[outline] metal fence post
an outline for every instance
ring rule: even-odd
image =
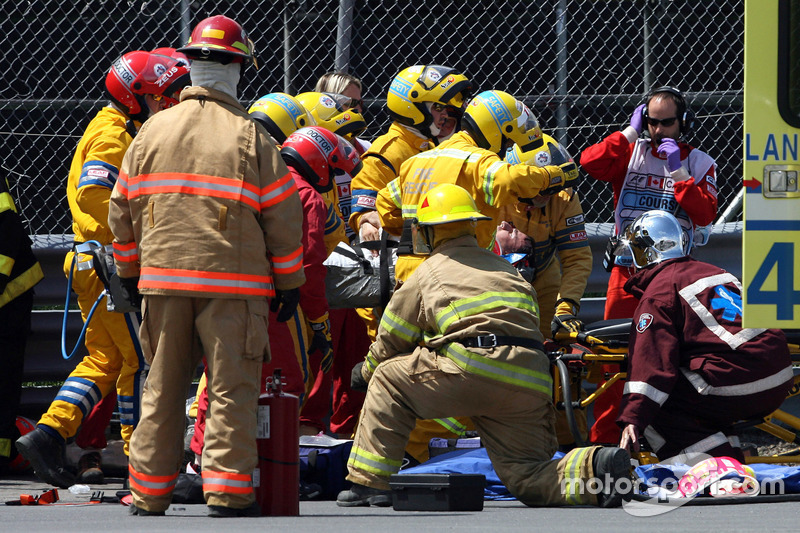
[[[348,72],[349,70],[352,39],[354,0],[340,0],[339,5],[336,48],[335,63],[335,71]]]

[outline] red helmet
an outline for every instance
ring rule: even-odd
[[[189,76],[186,73],[179,76],[171,76],[170,81],[163,94],[164,97],[167,102],[167,107],[171,107],[179,103],[179,99],[182,89],[190,84]],[[160,47],[151,51],[151,54],[166,56],[175,60],[178,64],[186,69],[187,73],[191,70],[189,58],[184,54],[171,47]]]
[[[189,40],[179,51],[185,53],[191,60],[210,60],[225,64],[232,62],[239,63],[253,61],[255,65],[253,44],[242,27],[234,20],[223,15],[217,15],[205,19],[198,23],[193,30]]]
[[[167,98],[170,103],[177,103],[176,94],[190,83],[189,68],[178,59],[145,51],[133,51],[125,54],[115,61],[106,77],[105,85],[111,100],[116,104],[131,118],[143,122],[151,114],[143,96],[148,94]]]
[[[349,142],[339,135],[333,133],[322,127],[315,126],[302,128],[289,135],[282,146],[281,153],[283,159],[288,166],[292,167],[299,173],[319,192],[326,192],[332,189],[334,181],[334,176],[338,171],[346,173],[352,176],[356,175],[361,168],[361,161],[354,147]]]

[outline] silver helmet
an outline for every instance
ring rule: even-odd
[[[671,214],[664,211],[655,210],[644,213],[631,223],[625,231],[625,242],[633,257],[633,263],[638,268],[643,268],[649,265],[659,263],[668,259],[683,257],[687,254],[691,244],[687,235],[676,218]]]

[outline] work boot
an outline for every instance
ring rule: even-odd
[[[91,485],[98,484],[104,484],[104,474],[102,468],[102,461],[100,452],[94,451],[81,456],[78,463],[78,467],[77,482]]]
[[[20,454],[30,462],[35,474],[43,481],[55,486],[66,489],[75,484],[75,478],[73,474],[65,469],[65,444],[61,442],[41,428],[37,428],[16,440],[16,446]]]
[[[129,505],[129,515],[136,516],[165,516],[165,511],[149,511],[138,507],[134,504]]]
[[[261,509],[257,502],[256,502],[245,508],[233,508],[224,506],[208,505],[208,516],[216,518],[248,517],[261,517]]]
[[[353,484],[351,488],[340,492],[337,497],[337,505],[343,507],[370,506],[387,507],[392,505],[392,495],[390,490],[382,490],[373,488],[358,484]]]
[[[621,506],[623,499],[630,499],[633,484],[630,477],[631,467],[630,453],[622,448],[609,447],[599,449],[595,452],[592,462],[594,477],[599,481],[603,488],[597,495],[599,507],[612,508]]]

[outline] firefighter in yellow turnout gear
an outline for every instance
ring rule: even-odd
[[[551,378],[538,327],[538,308],[532,286],[505,260],[477,245],[476,222],[492,220],[478,212],[469,192],[448,183],[431,189],[422,199],[417,214],[414,242],[417,251],[431,250],[429,258],[397,290],[384,311],[376,341],[363,364],[355,368],[353,378],[369,384],[348,466],[352,488],[339,494],[337,502],[340,506],[391,505],[388,477],[399,470],[406,442],[416,420],[457,415],[472,418],[500,479],[519,500],[529,506],[581,504],[620,505],[621,494],[610,489],[623,485],[612,481],[628,475],[630,457],[624,449],[595,447],[575,449],[559,460],[551,460],[556,448]],[[579,488],[594,476],[605,482],[603,492],[596,496]]]
[[[175,104],[182,88],[190,83],[188,65],[179,59],[145,51],[131,51],[116,59],[106,77],[105,86],[111,102],[97,113],[87,127],[75,151],[66,185],[67,198],[72,216],[76,246],[64,259],[64,272],[69,277],[73,267],[72,288],[77,295],[82,317],[85,322],[92,307],[105,288],[89,262],[90,255],[77,252],[77,246],[88,241],[96,241],[109,252],[113,236],[108,224],[109,199],[119,175],[122,160],[139,128],[148,117]],[[39,421],[36,429],[18,440],[16,446],[31,463],[37,476],[47,483],[65,488],[75,483],[75,476],[64,468],[62,456],[66,440],[75,436],[83,420],[104,396],[116,388],[122,434],[126,455],[133,431],[139,420],[142,389],[145,378],[145,363],[138,337],[140,321],[139,313],[107,312],[106,301],[100,301],[86,330],[85,343],[88,354],[69,375],[52,403]]]
[[[498,227],[496,237],[501,254],[519,252],[527,255],[522,266],[534,287],[540,308],[540,330],[545,339],[563,328],[573,332],[583,330],[583,324],[577,317],[581,301],[592,267],[592,255],[584,224],[584,214],[577,192],[570,188],[551,195],[539,195],[533,198],[521,198],[515,204],[502,207],[499,217],[502,221]],[[505,160],[513,164],[522,163],[539,166],[551,164],[561,165],[573,161],[568,152],[551,136],[543,134],[544,146],[524,153],[517,145],[507,153]],[[559,445],[570,445],[575,441],[562,412],[558,412],[556,429]],[[587,426],[585,410],[576,411],[580,430],[585,437]],[[578,394],[577,386],[573,391]]]
[[[426,257],[411,253],[409,232],[410,222],[416,215],[416,208],[421,198],[430,188],[443,183],[457,184],[467,190],[482,213],[488,215],[497,221],[500,207],[513,204],[520,197],[535,197],[543,191],[556,191],[577,179],[577,168],[573,162],[561,166],[549,165],[541,168],[524,164],[510,165],[499,156],[515,143],[529,150],[543,146],[542,133],[535,116],[526,106],[507,93],[500,91],[486,91],[477,95],[467,107],[462,122],[463,130],[437,148],[412,157],[402,165],[399,176],[378,193],[377,207],[384,230],[396,235],[402,235],[395,272],[397,281],[403,283]],[[453,437],[473,428],[467,419],[450,419],[433,422],[422,420],[409,441],[408,453],[420,462],[428,459],[428,443],[432,437]],[[494,243],[495,225],[487,224],[476,229],[479,247],[491,249]]]

